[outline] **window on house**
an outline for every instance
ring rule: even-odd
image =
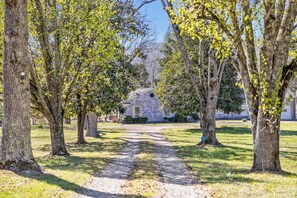
[[[139,106],[135,106],[137,107],[134,107],[134,117],[137,118],[141,117],[141,108]]]
[[[168,109],[164,109],[164,117],[171,117],[171,111]]]
[[[283,109],[282,112],[287,112],[287,109]]]

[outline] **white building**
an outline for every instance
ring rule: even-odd
[[[133,118],[146,117],[148,118],[148,122],[162,122],[164,121],[163,117],[170,117],[172,116],[170,112],[164,112],[161,107],[161,102],[154,92],[152,88],[147,88],[143,89],[139,89],[131,93],[126,101],[123,101],[122,103],[125,109],[125,114],[124,112],[123,116],[132,116]]]
[[[121,116],[131,116],[134,118],[143,117],[147,117],[149,122],[161,122],[165,121],[163,117],[170,117],[174,115],[169,111],[163,111],[162,108],[161,102],[156,94],[154,93],[153,88],[147,88],[143,89],[139,89],[131,93],[126,101],[123,101],[122,103],[125,109],[125,113]],[[292,92],[287,92],[286,97],[283,110],[282,109],[281,120],[296,120],[296,103],[297,95]],[[249,119],[248,107],[245,101],[242,107],[243,111],[240,114],[234,113],[225,114],[225,113],[221,111],[217,111],[216,115],[216,119],[242,119],[244,118]]]
[[[291,91],[288,91],[285,98],[284,105],[281,115],[281,120],[296,120],[296,103],[297,95]],[[249,119],[248,107],[245,100],[245,102],[242,106],[243,111],[239,114],[233,113],[225,114],[225,113],[221,111],[217,111],[216,116],[217,119],[240,119],[245,118]]]

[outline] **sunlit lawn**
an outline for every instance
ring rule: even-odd
[[[121,137],[124,135],[124,131],[120,129],[105,129],[102,132],[102,138],[87,138],[89,145],[77,145],[75,144],[77,133],[73,126],[66,125],[65,136],[68,150],[71,154],[71,156],[65,157],[52,157],[48,155],[50,151],[50,146],[49,129],[32,129],[32,136],[33,152],[36,159],[46,174],[36,176],[20,175],[7,171],[0,170],[0,197],[49,197],[71,197],[76,190],[90,179],[93,173],[100,171],[106,163],[113,159],[121,148],[124,141]]]
[[[122,125],[123,124],[111,122],[99,122],[97,125],[98,128],[101,128],[112,127],[110,128],[114,127],[118,127]]]
[[[286,173],[282,175],[269,173],[247,173],[252,165],[252,137],[249,128],[249,123],[245,123],[241,121],[218,121],[218,127],[217,134],[219,141],[224,145],[219,147],[214,147],[210,146],[204,147],[196,146],[201,137],[201,131],[192,129],[168,129],[163,132],[173,142],[177,149],[178,153],[193,170],[193,171],[204,184],[210,187],[214,197],[297,197],[297,122],[283,122],[281,125],[281,147],[280,157],[282,168]]]

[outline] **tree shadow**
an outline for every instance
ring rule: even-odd
[[[243,165],[242,161],[248,161],[252,162],[252,149],[233,146],[225,145],[210,148],[206,147],[200,147],[193,145],[190,146],[175,146],[178,154],[183,157],[184,161],[191,167],[195,170],[197,177],[201,179],[203,183],[226,183],[241,182],[246,183],[263,182],[263,181],[255,179],[249,177],[251,164],[249,168]],[[280,156],[289,158],[292,160],[297,159],[297,153],[295,152],[280,151]],[[286,171],[281,172],[269,172],[272,174],[287,176],[297,176],[297,174]],[[231,165],[228,161],[235,161],[240,163]],[[262,172],[266,174],[268,172]]]
[[[296,135],[297,137],[297,131],[289,130],[280,130],[280,136],[289,136]]]
[[[219,133],[228,134],[236,135],[249,134],[250,136],[251,132],[250,128],[244,127],[238,127],[222,126],[223,127],[216,128],[216,133],[221,134]],[[289,130],[280,130],[280,136],[290,136],[297,135],[297,131]],[[185,129],[187,130],[182,130],[189,133],[193,133],[196,134],[201,133],[201,129]]]
[[[32,175],[31,173],[21,172],[16,172],[16,174],[20,175],[20,176],[28,178],[33,179],[53,185],[57,186],[65,190],[70,191],[71,191],[78,194],[78,195],[82,195],[90,197],[100,197],[105,198],[110,197],[119,198],[126,198],[137,197],[141,198],[144,196],[135,195],[115,194],[108,193],[94,190],[84,187],[60,178],[54,175],[46,173],[41,174],[37,175]]]
[[[113,160],[113,158],[109,157],[105,157],[89,158],[85,157],[75,156],[71,155],[73,156],[48,156],[35,158],[38,160],[36,161],[42,161],[42,166],[43,168],[47,168],[53,170],[73,171],[86,172],[84,173],[94,174],[94,170],[100,169],[103,166]]]

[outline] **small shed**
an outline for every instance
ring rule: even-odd
[[[167,111],[164,112],[161,107],[161,102],[158,97],[154,92],[153,88],[145,88],[143,89],[138,89],[130,94],[127,100],[122,102],[125,112],[122,116],[132,116],[133,118],[146,117],[148,118],[148,122],[162,122],[164,121],[163,117],[170,117],[172,116],[171,112]]]

